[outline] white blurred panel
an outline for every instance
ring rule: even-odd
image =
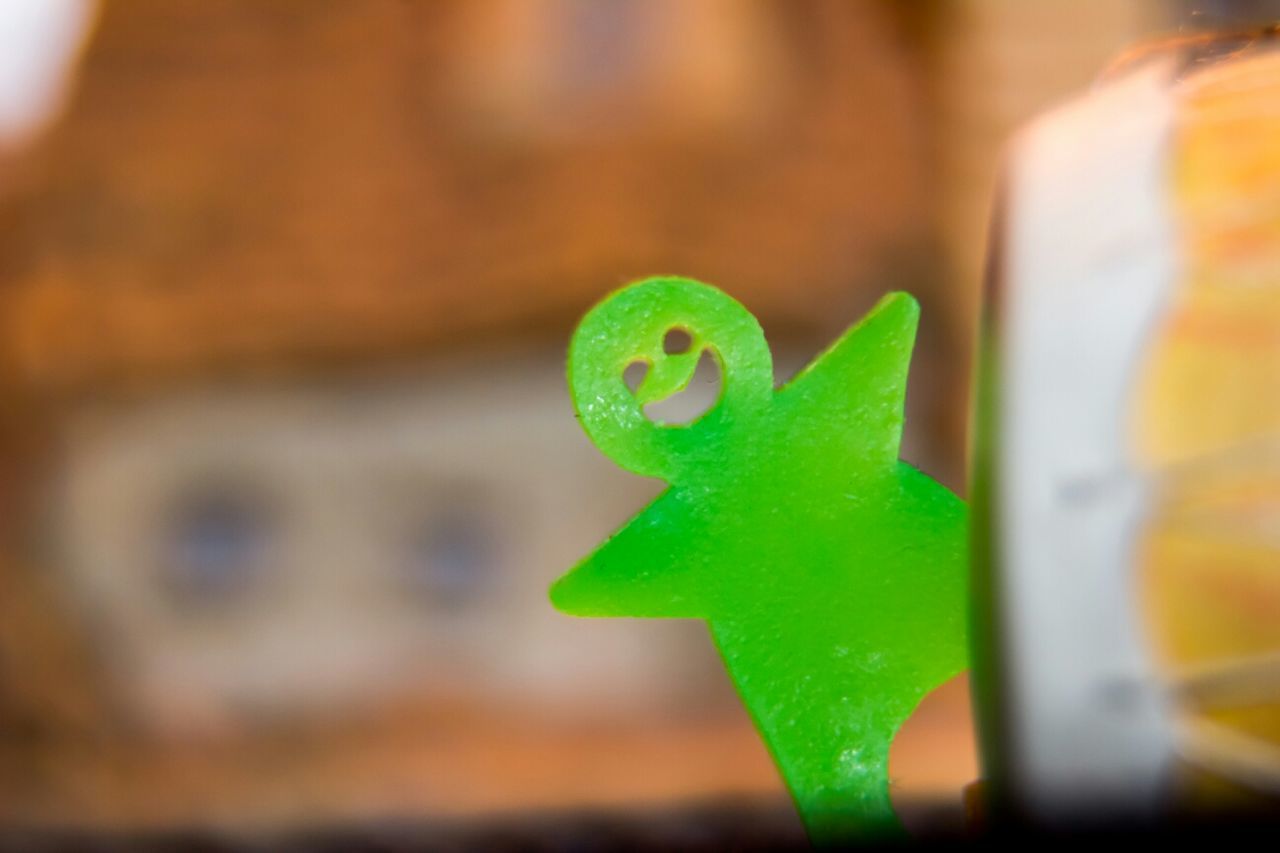
[[[0,142],[9,145],[19,143],[39,130],[45,122],[51,119],[61,105],[78,52],[91,27],[98,5],[96,0],[0,0]]]

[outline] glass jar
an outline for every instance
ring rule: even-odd
[[[1266,801],[1280,793],[1280,393],[1280,125],[1280,37],[1265,4],[1185,4],[1186,20],[1211,26],[1134,47],[1107,69],[1091,92],[1031,123],[1010,146],[994,235],[974,459],[975,674],[986,773],[995,810],[1046,825],[1155,820],[1177,813]]]

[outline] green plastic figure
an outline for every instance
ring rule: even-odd
[[[776,760],[812,838],[820,842],[901,832],[889,798],[888,757],[893,735],[927,693],[966,667],[966,507],[953,493],[898,458],[907,374],[920,309],[911,296],[888,294],[865,318],[784,387],[774,390],[771,355],[758,322],[742,305],[711,286],[672,276],[642,281],[615,292],[586,315],[573,337],[568,360],[568,381],[581,424],[597,446],[623,468],[669,482],[670,487],[550,589],[554,606],[576,616],[704,618],[737,689]],[[654,423],[643,408],[685,389],[704,350],[713,353],[721,374],[720,397],[705,414],[685,426]],[[681,353],[664,352],[664,339],[673,328],[686,332],[692,343]],[[648,367],[634,394],[624,380],[624,370],[637,360]]]

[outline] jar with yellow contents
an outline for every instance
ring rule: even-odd
[[[1156,500],[1140,538],[1137,556],[1151,642],[1174,692],[1179,756],[1206,776],[1240,789],[1280,796],[1280,58],[1273,29],[1245,38],[1228,57],[1183,79],[1169,178],[1182,261],[1135,388],[1133,444],[1143,466],[1156,481]]]
[[[1219,814],[1280,804],[1280,37],[1271,17],[1178,36],[1134,48],[1104,73],[1094,90],[1029,125],[1010,146],[996,227],[980,381],[974,465],[975,674],[986,777],[994,809],[1040,825],[1160,821],[1186,814]]]

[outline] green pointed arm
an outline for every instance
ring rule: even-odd
[[[839,429],[848,448],[870,464],[884,466],[898,459],[908,372],[919,318],[919,304],[908,293],[887,294],[866,316],[798,374],[781,390],[778,401],[794,411],[813,414],[808,421],[826,430]],[[858,406],[848,406],[849,399],[857,399]]]

